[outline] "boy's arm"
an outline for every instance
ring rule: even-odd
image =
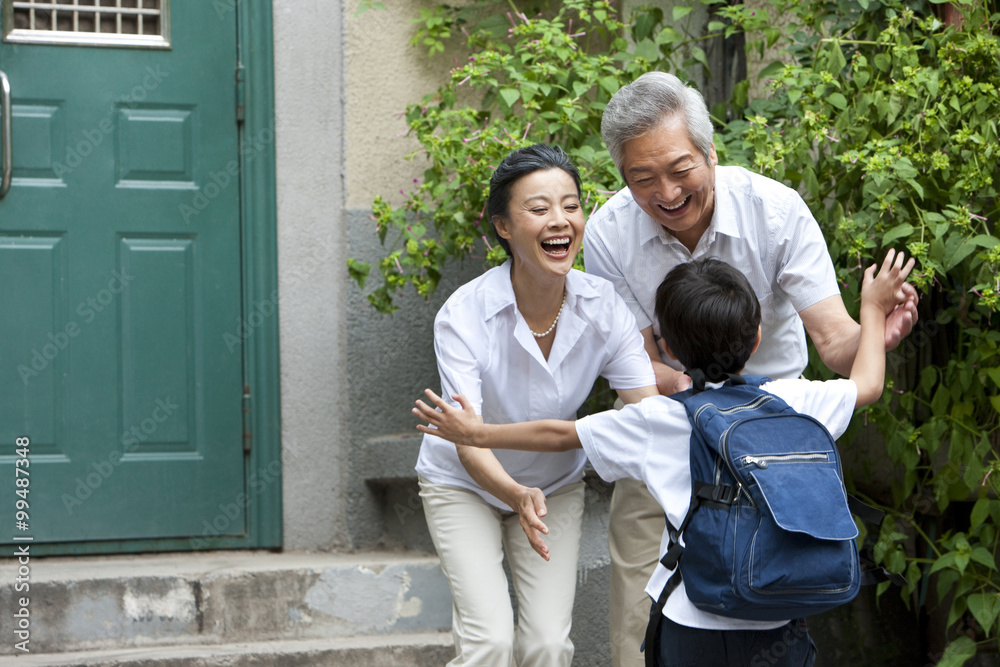
[[[856,407],[866,406],[878,400],[884,387],[885,353],[886,348],[885,337],[886,315],[907,298],[907,292],[902,288],[916,261],[912,257],[904,265],[905,255],[890,248],[877,275],[875,273],[876,265],[871,265],[865,272],[861,290],[860,337],[858,348],[851,370],[850,379],[855,382],[858,390]]]
[[[437,436],[449,441],[478,448],[520,450],[542,452],[557,452],[583,448],[575,427],[575,422],[551,419],[509,424],[484,424],[463,395],[452,396],[462,407],[455,408],[429,389],[425,389],[425,394],[437,409],[418,399],[412,413],[427,422],[429,426],[418,424],[416,428],[422,432]]]

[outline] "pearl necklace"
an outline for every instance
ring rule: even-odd
[[[562,311],[565,305],[566,296],[566,292],[564,289],[564,294],[561,306],[554,320],[549,328],[545,332],[541,333],[537,333],[530,329],[529,325],[529,330],[534,337],[539,338],[544,338],[552,332],[556,325],[558,321]]]

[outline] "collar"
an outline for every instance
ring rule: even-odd
[[[487,321],[509,307],[516,307],[516,300],[511,280],[512,259],[507,259],[502,265],[486,273],[482,282],[484,317]],[[579,299],[592,299],[600,297],[600,293],[592,281],[583,273],[574,269],[566,275],[567,306],[573,307]]]
[[[728,194],[728,186],[724,183],[720,183],[719,177],[724,174],[724,168],[716,167],[715,200],[712,220],[702,237],[710,243],[714,240],[715,234],[721,234],[734,238],[740,238],[740,232],[736,219],[735,211],[729,196],[720,196],[720,194]],[[630,197],[636,208],[639,226],[639,243],[643,246],[654,239],[659,239],[662,243],[671,244],[680,244],[678,240],[637,205],[629,192]]]

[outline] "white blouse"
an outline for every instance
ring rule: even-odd
[[[566,278],[566,301],[555,332],[555,338],[547,361],[515,303],[509,261],[460,287],[443,305],[434,322],[434,342],[441,382],[441,395],[454,404],[452,394],[463,394],[487,423],[511,423],[550,418],[574,421],[598,376],[606,377],[612,389],[632,389],[654,385],[655,378],[633,315],[608,281],[572,269]],[[524,486],[538,487],[547,495],[582,478],[586,455],[582,450],[554,453],[494,451],[507,473]],[[415,470],[430,482],[470,489],[496,508],[511,510],[507,505],[481,488],[468,474],[458,458],[455,444],[425,433]]]

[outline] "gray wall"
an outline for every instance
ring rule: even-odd
[[[279,288],[281,367],[284,542],[286,549],[329,549],[348,545],[345,483],[347,466],[346,356],[346,322],[344,316],[349,288],[345,279],[346,231],[344,220],[344,142],[343,5],[325,0],[278,0],[274,1]]]

